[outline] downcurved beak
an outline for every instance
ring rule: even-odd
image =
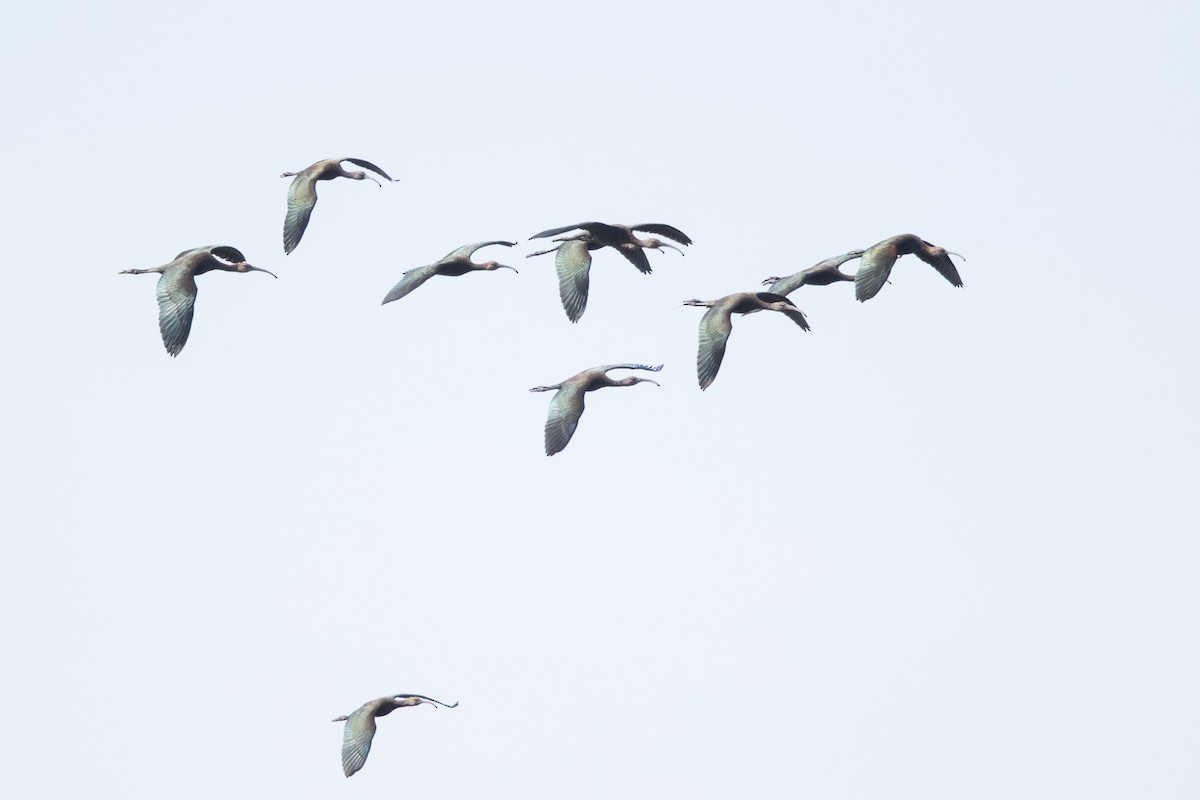
[[[246,266],[247,270],[252,271],[261,271],[272,276],[277,279],[277,275],[267,270],[249,265],[248,263]]]
[[[644,382],[651,383],[661,388],[660,384],[659,384],[655,381],[650,379],[646,379],[642,378],[640,382]]]
[[[947,255],[950,256],[956,256],[964,261],[966,260],[965,257],[960,254],[954,252],[948,251],[947,250]]]
[[[519,271],[515,268],[511,266],[497,264],[496,269],[504,268],[509,269],[519,274]]]
[[[668,248],[674,250],[682,255],[685,255],[683,251],[673,245],[666,243],[661,243],[657,249]]]

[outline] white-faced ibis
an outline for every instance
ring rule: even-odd
[[[686,300],[684,305],[708,308],[699,325],[699,343],[697,361],[697,371],[700,388],[704,390],[713,382],[721,365],[732,326],[731,315],[735,313],[743,315],[765,310],[780,311],[807,332],[810,328],[803,313],[787,298],[781,295],[764,292],[740,292],[723,297],[714,301]]]
[[[560,296],[568,318],[576,323],[585,311],[589,284],[589,273],[592,259],[589,251],[611,246],[622,254],[642,273],[649,275],[651,268],[644,249],[660,249],[667,247],[682,253],[677,247],[656,238],[642,239],[634,235],[634,230],[660,234],[688,246],[693,241],[684,233],[669,225],[652,223],[629,226],[608,224],[597,222],[585,222],[578,224],[547,230],[534,235],[531,239],[551,237],[573,230],[583,230],[581,234],[553,239],[562,243],[558,247],[529,254],[526,258],[556,251],[555,265],[559,280]]]
[[[477,263],[470,261],[471,255],[479,249],[492,245],[514,246],[516,242],[500,241],[488,241],[463,246],[454,250],[435,263],[406,271],[401,278],[382,300],[383,304],[402,298],[420,286],[435,275],[461,276],[473,271],[491,271],[504,268],[518,272],[515,268],[492,261]]]
[[[868,248],[863,255],[855,279],[855,289],[856,299],[864,302],[876,295],[887,281],[892,268],[899,256],[913,254],[933,267],[955,287],[962,287],[963,283],[950,255],[962,256],[934,245],[913,234],[903,234],[888,238]]]
[[[342,162],[348,162],[372,171],[389,181],[395,181],[380,168],[365,160],[353,158],[336,158],[319,161],[299,172],[283,172],[280,177],[295,176],[288,189],[288,206],[284,227],[284,250],[287,255],[296,248],[307,226],[317,199],[315,182],[343,177],[355,180],[371,180],[381,186],[379,182],[362,171],[347,172],[341,167]]]
[[[607,375],[608,371],[619,369],[641,370],[659,372],[663,365],[651,366],[629,363],[602,366],[583,371],[555,385],[533,387],[530,392],[543,392],[557,390],[550,403],[548,417],[545,426],[545,450],[548,457],[563,450],[572,438],[585,407],[584,397],[586,392],[609,386],[630,386],[643,382],[659,384],[651,379],[631,376],[615,381]]]
[[[217,245],[196,248],[180,252],[172,262],[156,268],[123,270],[118,274],[137,274],[160,273],[156,293],[159,306],[159,319],[161,335],[168,354],[175,358],[188,340],[194,314],[194,305],[197,294],[196,276],[214,270],[244,273],[251,271],[261,271],[276,277],[272,272],[247,264],[244,255],[234,247]]]
[[[761,281],[765,285],[770,284],[768,292],[784,296],[804,285],[828,285],[841,281],[853,282],[855,277],[840,271],[839,267],[845,262],[862,256],[865,250],[857,249],[824,260],[811,267],[786,277],[773,276]]]
[[[362,768],[369,753],[376,730],[375,718],[385,716],[398,708],[427,704],[452,708],[457,707],[458,703],[446,704],[421,695],[405,694],[397,694],[383,697],[367,702],[349,715],[335,718],[334,722],[345,721],[342,752],[342,765],[345,776],[349,777]]]

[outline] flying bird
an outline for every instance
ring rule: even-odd
[[[585,393],[609,386],[630,386],[643,382],[659,384],[647,378],[631,376],[615,381],[606,372],[617,369],[643,370],[654,372],[660,371],[663,365],[651,366],[631,363],[602,366],[583,371],[555,385],[533,387],[530,392],[543,392],[557,390],[550,403],[547,421],[545,425],[545,450],[548,457],[563,450],[572,438],[585,407]]]
[[[632,232],[638,230],[665,236],[687,246],[693,242],[687,235],[670,225],[655,223],[640,224],[631,226],[613,225],[597,222],[584,222],[573,225],[546,230],[534,235],[531,239],[551,237],[574,230],[582,230],[580,234],[553,239],[561,244],[557,247],[532,253],[528,257],[556,252],[555,263],[559,281],[560,297],[570,322],[577,322],[586,308],[589,285],[589,275],[592,259],[590,251],[606,247],[613,247],[632,263],[641,273],[648,274],[652,271],[644,249],[671,248],[682,254],[682,250],[657,238],[640,239]]]
[[[479,249],[492,245],[514,246],[516,242],[500,241],[489,241],[461,246],[454,250],[435,263],[406,271],[401,278],[383,299],[382,305],[406,296],[435,275],[461,276],[473,271],[491,271],[503,268],[518,272],[515,268],[492,261],[477,263],[470,260],[471,255]]]
[[[315,182],[343,177],[355,180],[371,180],[381,186],[379,182],[362,171],[347,172],[342,166],[342,162],[348,162],[374,172],[389,181],[395,181],[380,168],[365,160],[353,158],[335,158],[319,161],[299,172],[283,172],[280,177],[295,177],[288,189],[288,207],[285,219],[283,237],[285,254],[289,254],[297,247],[306,228],[317,200]]]
[[[335,718],[334,722],[345,721],[342,752],[342,763],[344,774],[348,778],[362,768],[369,753],[376,730],[375,718],[385,716],[398,708],[427,704],[449,708],[456,708],[458,703],[446,704],[428,697],[412,694],[397,694],[383,697],[367,702],[349,715]]]
[[[855,277],[840,271],[839,267],[846,262],[863,255],[864,250],[857,249],[824,260],[811,267],[786,277],[773,276],[762,281],[763,285],[770,284],[767,292],[784,296],[804,285],[828,285],[841,281],[853,282]]]
[[[787,298],[782,295],[764,292],[740,292],[711,301],[703,301],[695,299],[684,301],[684,305],[709,308],[700,321],[697,369],[700,388],[704,390],[713,382],[721,365],[732,326],[731,315],[735,313],[743,315],[768,310],[782,312],[805,331],[811,330],[803,313]]]
[[[160,273],[156,291],[159,308],[159,323],[164,346],[171,357],[177,356],[187,342],[193,320],[195,299],[198,291],[195,276],[214,270],[244,273],[252,271],[261,271],[276,277],[272,272],[249,265],[240,251],[230,246],[218,245],[195,248],[181,252],[170,263],[151,269],[125,269],[118,274],[139,274]]]
[[[863,302],[874,297],[888,280],[892,267],[901,255],[913,254],[933,267],[955,287],[962,287],[963,283],[950,255],[962,256],[934,245],[913,234],[903,234],[888,238],[868,248],[862,256],[859,268],[855,276],[855,291],[856,299]]]

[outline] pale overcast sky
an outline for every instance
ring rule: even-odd
[[[43,2],[9,12],[4,50],[6,285],[0,303],[5,422],[1,439],[0,794],[6,798],[757,798],[1186,798],[1200,795],[1198,465],[1197,268],[1185,257],[1198,220],[1197,6],[1185,3],[808,4],[312,3],[95,4]],[[797,290],[811,333],[772,313],[737,318],[719,379],[703,394],[696,383],[697,298],[712,299],[906,231],[964,255],[962,290],[910,255],[875,299],[859,305],[849,284]],[[586,220],[671,223],[695,239],[685,255],[652,252],[646,277],[612,251],[595,252],[588,310],[576,326],[563,315],[551,255],[527,260],[533,232]],[[210,243],[232,245],[277,275],[202,275],[191,339],[176,360],[162,349],[153,276],[117,275]],[[596,391],[568,449],[546,459],[541,437],[550,395],[527,392],[601,363],[664,363],[660,384]],[[288,182],[278,175],[336,155],[372,160],[398,183],[327,182],[301,246],[285,257],[281,237]],[[381,720],[369,762],[349,781],[340,773],[341,715],[387,692],[418,692],[460,707],[402,709]],[[400,275],[467,242],[521,240],[480,254],[521,270],[434,279],[397,303],[379,304]]]

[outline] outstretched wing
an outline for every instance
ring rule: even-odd
[[[810,327],[806,320],[805,315],[786,297],[782,295],[768,292],[755,293],[761,301],[778,305],[777,310],[784,314],[806,331],[810,330]]]
[[[809,274],[809,270],[805,270],[786,277],[778,279],[771,283],[767,291],[779,295],[784,296],[804,285],[806,282]]]
[[[204,248],[200,248],[215,256],[231,263],[245,262],[246,258],[239,250],[231,246],[217,245],[219,246],[209,246]]]
[[[894,237],[871,247],[862,255],[860,265],[855,277],[855,291],[856,299],[863,302],[875,296],[886,282],[898,256]]]
[[[395,284],[385,297],[381,304],[385,304],[400,299],[413,291],[436,274],[436,265],[427,265],[404,272],[399,282]]]
[[[342,765],[345,776],[349,777],[361,769],[366,762],[376,730],[376,724],[372,714],[356,711],[347,719],[344,729],[342,753]]]
[[[372,171],[389,181],[393,181],[394,180],[385,172],[377,166],[365,160],[354,158],[346,158],[342,161],[347,161],[358,166]]]
[[[289,254],[297,247],[306,228],[317,199],[314,174],[306,170],[298,174],[289,186],[287,213],[285,219],[283,239],[285,254]]]
[[[731,310],[726,304],[719,304],[710,308],[701,319],[699,327],[699,343],[697,359],[697,371],[700,388],[704,390],[712,383],[718,372],[724,356],[727,341],[732,329]]]
[[[530,237],[531,239],[551,237],[574,230],[583,230],[594,235],[599,235],[607,233],[609,237],[621,236],[623,235],[620,229],[605,223],[589,221],[543,231]]]
[[[584,397],[585,393],[579,383],[566,384],[557,391],[551,400],[545,430],[545,450],[547,456],[551,456],[563,450],[572,438],[584,409]]]
[[[163,273],[159,278],[156,289],[160,318],[160,330],[166,351],[173,357],[177,356],[187,342],[194,314],[194,305],[197,293],[197,286],[193,275],[189,272],[181,270],[170,270]]]
[[[447,261],[459,258],[470,258],[477,250],[487,246],[496,245],[502,245],[508,247],[515,246],[515,242],[496,240],[476,243],[462,246],[452,251],[445,256],[441,261]]]
[[[666,237],[685,245],[690,245],[693,240],[681,231],[669,225],[658,223],[648,223],[646,224],[639,224],[631,226],[631,230],[642,231]]]
[[[622,244],[615,248],[640,271],[645,274],[651,273],[651,268],[646,254],[642,247],[631,243]]]
[[[770,283],[769,292],[785,296],[810,282],[816,285],[823,285],[848,279],[838,268],[847,261],[863,256],[864,250],[851,250],[846,253],[825,259],[811,267],[783,278],[767,278],[764,283]]]
[[[654,372],[662,371],[663,365],[652,366],[634,363],[623,363],[617,364],[606,365],[595,368],[595,370],[601,371],[606,373],[611,370],[618,369],[625,369],[642,370]]]
[[[928,257],[925,253],[918,249],[915,254],[924,261],[932,266],[955,287],[963,287],[963,282],[956,268],[948,254],[944,254],[939,257]]]
[[[563,243],[556,251],[555,265],[559,281],[560,297],[565,311],[571,322],[576,323],[585,311],[589,289],[589,275],[592,259],[586,241],[569,241]]]

